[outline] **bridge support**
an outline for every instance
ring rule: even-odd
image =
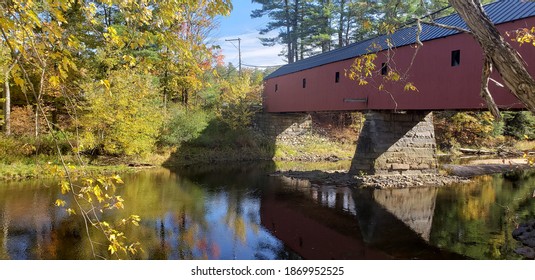
[[[371,111],[366,114],[366,119],[358,141],[356,152],[351,165],[350,173],[355,174],[363,173],[369,175],[405,175],[432,174],[437,172],[437,165],[436,144],[432,112],[422,111],[409,111],[401,113],[388,111]]]

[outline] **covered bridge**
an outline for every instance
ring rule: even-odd
[[[283,66],[265,78],[264,99],[264,109],[268,112],[289,112],[377,110],[463,110],[486,109],[486,103],[480,96],[482,69],[484,58],[481,48],[471,35],[454,30],[422,23],[422,28],[419,38],[423,44],[415,55],[417,43],[417,25],[403,28],[390,35],[384,35],[321,54]],[[535,2],[515,0],[502,0],[484,6],[485,11],[505,37],[519,52],[526,62],[530,72],[535,75],[535,47],[529,44],[521,46],[513,40],[515,35],[509,32],[522,28],[530,28],[535,26]],[[345,74],[356,58],[371,53],[377,54],[375,72],[371,82],[367,85],[359,86],[357,82],[349,79]],[[507,89],[499,85],[501,80],[495,72],[492,77],[499,83],[490,83],[489,88],[498,106],[503,109],[522,108],[521,104]],[[407,74],[406,81],[411,82],[418,89],[417,93],[404,91],[405,82],[384,82],[384,90],[379,90],[378,84],[383,83],[383,75],[390,70]],[[469,29],[457,13],[434,20],[439,24]],[[391,42],[390,49],[387,42]]]
[[[436,173],[437,167],[435,136],[431,110],[480,110],[488,108],[480,94],[484,56],[478,42],[469,34],[449,28],[440,27],[435,24],[422,24],[420,33],[417,26],[402,28],[392,34],[380,36],[308,58],[283,66],[265,78],[263,97],[264,111],[270,113],[337,111],[367,111],[366,121],[359,137],[357,148],[351,167],[352,173],[383,174],[409,174]],[[484,10],[503,35],[523,57],[531,74],[535,75],[535,47],[530,44],[520,45],[514,41],[514,30],[535,27],[535,1],[501,0],[484,6]],[[357,58],[368,54],[376,54],[374,72],[367,85],[361,85],[345,76],[346,72]],[[494,72],[489,88],[497,105],[502,109],[523,109],[522,103],[505,87],[501,86],[501,78]],[[457,13],[433,21],[439,24],[469,29]],[[405,73],[403,82],[384,81],[389,73]],[[404,91],[406,82],[412,83],[418,91]],[[424,46],[418,47],[418,37]]]

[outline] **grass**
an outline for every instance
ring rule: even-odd
[[[50,167],[55,166],[60,169],[63,167],[54,163],[49,164],[48,163],[35,163],[31,164],[25,163],[18,163],[10,164],[0,163],[0,180],[15,180],[38,179],[43,179],[54,178],[56,175],[51,171]],[[84,172],[91,175],[100,174],[121,174],[129,172],[133,172],[134,169],[125,165],[101,166],[94,166],[90,165],[88,166],[76,166],[70,171],[74,174],[78,174]]]
[[[535,141],[531,141],[523,140],[515,143],[514,146],[515,149],[521,151],[535,151]]]
[[[354,156],[355,148],[356,146],[352,143],[344,143],[332,140],[316,134],[310,134],[288,141],[277,141],[275,151],[273,158],[276,160],[287,160],[291,161],[295,160],[314,161],[323,160],[330,157],[336,157],[340,159],[350,159]]]

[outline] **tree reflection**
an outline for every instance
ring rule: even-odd
[[[452,187],[440,189],[437,198],[437,203],[431,236],[431,242],[443,248],[449,248],[454,251],[478,259],[513,259],[520,257],[512,252],[516,247],[517,242],[512,239],[511,233],[518,222],[518,218],[528,217],[535,214],[535,208],[531,195],[535,178],[535,172],[524,171],[524,172],[477,177],[470,183]]]

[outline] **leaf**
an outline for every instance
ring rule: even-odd
[[[53,87],[58,87],[60,83],[60,79],[59,77],[54,75],[55,76],[50,76],[49,81],[50,85]]]
[[[55,206],[60,207],[64,207],[66,204],[66,202],[62,200],[58,199],[57,199],[54,204]]]
[[[16,85],[20,87],[20,88],[24,88],[24,84],[25,84],[24,80],[18,76],[14,76],[13,78]]]
[[[65,194],[71,190],[70,183],[67,181],[62,181],[61,184],[61,190],[62,194]]]
[[[405,85],[404,90],[407,91],[418,91],[418,90],[415,85],[410,82],[409,82]]]
[[[117,250],[115,245],[111,244],[110,244],[108,248],[108,249],[112,255],[113,254],[117,251]]]
[[[116,182],[116,183],[120,184],[124,184],[124,183],[123,181],[119,175],[115,175],[112,177]]]

